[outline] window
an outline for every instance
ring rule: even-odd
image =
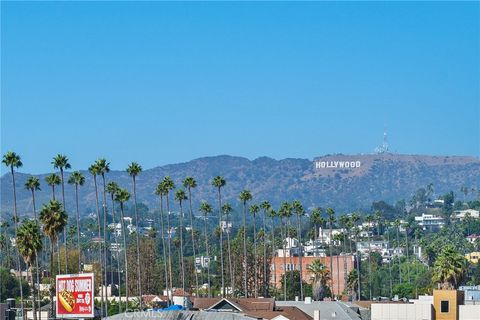
[[[441,313],[448,313],[449,311],[449,301],[441,301]]]

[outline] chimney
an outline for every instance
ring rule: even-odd
[[[313,319],[316,320],[320,320],[320,310],[314,310]]]

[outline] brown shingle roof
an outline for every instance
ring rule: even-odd
[[[272,298],[224,298],[228,301],[234,305],[239,307],[243,312],[250,311],[273,311],[275,307],[275,300]],[[210,308],[222,300],[222,298],[194,298],[193,303],[193,307],[201,310],[205,310]]]

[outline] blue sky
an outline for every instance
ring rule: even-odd
[[[415,3],[411,2],[333,3],[221,3],[39,2],[1,2],[1,151],[14,150],[22,156],[25,172],[40,173],[51,171],[51,159],[57,152],[68,155],[74,169],[84,169],[99,157],[107,157],[114,169],[124,169],[129,162],[137,161],[147,168],[211,155],[228,154],[255,158],[259,156],[309,158],[332,153],[371,153],[382,141],[383,129],[387,126],[391,150],[398,153],[444,155],[480,155],[480,66],[479,3]]]

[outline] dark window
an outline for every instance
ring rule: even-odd
[[[449,311],[449,301],[441,301],[441,312],[444,313],[448,313]]]

